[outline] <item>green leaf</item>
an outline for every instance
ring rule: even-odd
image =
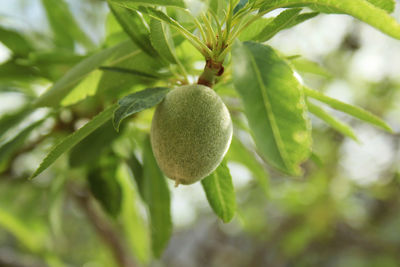
[[[317,12],[309,12],[307,13],[303,13],[298,15],[285,26],[285,29],[287,29],[295,26],[299,24],[315,17],[321,13]]]
[[[30,178],[31,180],[41,173],[46,169],[53,163],[64,153],[68,151],[95,130],[105,123],[111,118],[113,113],[116,108],[116,105],[112,105],[114,106],[109,107],[100,113],[96,116],[90,121],[82,127],[64,139],[59,143],[55,146],[52,149],[48,154],[43,160],[40,165],[32,175]]]
[[[87,48],[92,48],[95,46],[92,40],[82,31],[81,26],[77,23],[69,9],[67,4],[62,0],[42,0],[42,3],[46,10],[47,17],[50,25],[53,31],[54,36],[56,45],[62,47],[74,48],[74,41],[79,42]]]
[[[19,56],[25,56],[30,52],[34,49],[33,48],[32,45],[28,42],[24,36],[16,31],[13,30],[0,27],[0,42],[2,43],[6,46],[12,51],[14,55]]]
[[[122,203],[120,217],[123,223],[122,226],[128,243],[133,250],[134,254],[141,263],[147,266],[150,260],[150,236],[149,231],[144,222],[143,217],[138,206],[139,200],[137,189],[132,181],[131,175],[126,165],[122,163],[117,171],[117,179],[122,189]]]
[[[273,17],[265,18],[263,17],[256,20],[252,23],[239,35],[239,39],[242,41],[246,41],[255,40],[255,39],[261,32],[274,18]]]
[[[306,59],[304,58],[295,58],[290,61],[293,66],[296,70],[300,72],[313,74],[325,77],[326,78],[332,78],[332,74],[327,70],[321,66],[317,63]]]
[[[103,72],[103,74],[98,86],[97,93],[100,94],[105,95],[112,99],[115,98],[120,98],[130,92],[136,87],[141,89],[145,86],[151,87],[157,80],[169,78],[171,76],[170,72],[162,72],[161,70],[166,70],[164,62],[157,58],[152,57],[138,49],[134,50],[130,49],[126,52],[130,56],[125,57],[120,54],[116,56],[116,60],[112,60],[111,63],[107,63],[106,66],[101,66],[101,70],[108,70]],[[132,54],[133,50],[137,53]]]
[[[20,147],[24,145],[25,140],[28,138],[32,131],[43,123],[45,119],[41,119],[31,124],[21,131],[13,138],[6,142],[2,144],[0,144],[0,168],[1,170],[1,165],[6,164],[9,159],[9,157],[13,155]]]
[[[172,230],[172,224],[170,210],[170,193],[165,179],[154,158],[149,138],[147,137],[143,145],[143,159],[144,163],[143,180],[143,184],[145,196],[145,201],[148,206],[150,214],[152,244],[153,254],[159,259],[171,236]]]
[[[112,1],[108,1],[111,10],[117,19],[120,24],[133,42],[145,52],[152,56],[157,56],[156,52],[153,48],[149,36],[150,32],[142,16],[136,10],[127,8],[117,4],[113,4]]]
[[[145,78],[154,79],[159,79],[163,76],[159,76],[151,74],[150,74],[136,70],[117,67],[110,67],[102,66],[98,69],[105,71],[109,71],[122,73],[129,74]]]
[[[324,103],[337,110],[341,111],[361,120],[374,125],[383,129],[389,132],[393,132],[391,128],[388,124],[378,117],[371,113],[361,108],[345,103],[333,98],[327,96],[317,91],[304,87],[304,91],[307,96],[315,99]]]
[[[107,60],[115,56],[119,56],[117,60],[120,58],[129,56],[130,57],[136,56],[140,53],[139,49],[132,47],[133,45],[130,40],[99,52],[83,60],[71,69],[47,91],[37,99],[34,103],[36,107],[45,106],[57,106],[75,87],[93,71],[99,67]],[[81,92],[83,88],[79,88],[79,95],[86,95]],[[87,91],[93,90],[92,88],[88,88]],[[126,54],[129,50],[131,53]],[[123,56],[121,53],[123,51]],[[69,103],[74,101],[70,101]]]
[[[301,10],[301,8],[296,8],[294,9],[289,9],[282,12],[269,23],[265,26],[265,27],[258,35],[255,39],[256,41],[263,42],[267,41],[270,39],[280,31],[286,28],[297,17]]]
[[[239,35],[239,39],[242,41],[258,40],[259,36],[262,38],[261,33],[264,29],[267,31],[271,30],[271,33],[267,34],[268,35],[275,34],[281,30],[287,29],[295,26],[309,19],[313,18],[319,14],[319,12],[313,12],[298,14],[293,18],[289,17],[291,10],[286,10],[276,17],[269,17],[267,18],[263,17],[255,21],[248,26],[245,31],[244,31]],[[288,16],[288,21],[281,17],[283,16]],[[273,35],[270,37],[266,37],[270,38],[274,36]],[[281,14],[281,16],[278,20],[278,18]]]
[[[161,102],[169,91],[169,88],[161,87],[157,87],[155,88],[149,88],[126,96],[118,102],[118,107],[115,111],[113,121],[114,127],[118,132],[121,121],[127,117],[133,114],[154,106]]]
[[[110,2],[115,3],[120,5],[124,5],[128,6],[135,7],[138,5],[147,5],[166,6],[185,7],[185,4],[183,0],[109,0]]]
[[[46,241],[42,233],[34,231],[27,225],[26,221],[22,219],[17,217],[13,211],[9,211],[4,207],[0,205],[0,224],[1,228],[7,230],[17,238],[19,243],[26,247],[28,249],[33,252],[40,252],[43,248],[42,244]]]
[[[32,108],[29,106],[24,106],[24,107],[18,109],[18,110],[14,111],[11,113],[7,113],[0,117],[0,141],[6,132],[18,124],[32,112]]]
[[[268,184],[269,176],[267,172],[261,164],[257,160],[252,152],[246,147],[242,143],[237,137],[233,137],[231,144],[226,157],[228,161],[236,162],[242,164],[249,169],[266,195],[270,194],[269,193],[269,186]]]
[[[349,137],[356,141],[358,141],[358,140],[354,132],[350,126],[338,120],[325,111],[325,110],[318,106],[308,101],[307,100],[307,104],[309,111],[319,118],[326,122],[328,124],[333,128],[344,135]]]
[[[64,202],[66,194],[64,186],[65,186],[65,181],[68,176],[63,173],[58,174],[51,182],[49,190],[48,198],[49,208],[48,207],[49,212],[48,216],[49,220],[49,226],[51,231],[55,237],[63,238],[63,220]]]
[[[153,46],[160,55],[167,60],[172,63],[177,63],[175,53],[175,49],[173,41],[168,25],[161,21],[155,19],[151,19],[150,24],[150,39]]]
[[[349,1],[339,0],[274,0],[270,1],[261,1],[265,3],[260,9],[261,12],[267,12],[279,8],[298,6],[305,6],[324,13],[345,13],[367,23],[385,33],[397,39],[400,39],[400,24],[384,10],[376,6],[365,0],[353,0]]]
[[[133,152],[127,161],[127,164],[132,172],[139,191],[141,197],[144,199],[144,195],[143,180],[143,167],[139,160],[137,158]]]
[[[311,144],[311,126],[307,114],[307,110],[302,88],[288,64],[270,47],[256,43],[246,42],[242,44],[236,43],[233,50],[233,77],[235,88],[241,96],[244,105],[245,111],[256,145],[261,153],[271,165],[287,173],[298,176],[301,172],[299,165],[309,157]]]
[[[76,167],[85,165],[96,162],[97,160],[105,149],[110,147],[113,140],[118,137],[118,133],[116,132],[114,128],[111,120],[110,120],[104,124],[94,131],[84,139],[77,144],[77,145],[73,147],[69,155],[69,162],[71,167]]]
[[[224,12],[228,4],[228,0],[210,0],[209,3],[209,9],[217,15],[217,17],[221,18],[224,16]]]
[[[248,2],[248,0],[240,0],[239,2],[235,7],[233,11],[234,15],[235,14],[240,10],[245,7],[245,6]]]
[[[171,17],[167,14],[157,9],[150,7],[146,7],[140,6],[138,10],[142,13],[145,14],[149,15],[151,17],[166,23],[173,27],[177,30],[183,35],[184,35],[187,40],[201,52],[202,52],[206,53],[204,51],[210,50],[197,36],[193,34],[187,29],[177,21]]]
[[[367,0],[367,1],[380,8],[390,13],[392,13],[394,11],[396,3],[395,0]]]
[[[111,216],[115,218],[118,216],[121,210],[122,196],[122,191],[121,186],[116,179],[116,169],[118,164],[117,160],[113,159],[108,162],[103,166],[96,168],[92,169],[89,173],[87,177],[89,188],[94,197],[98,200],[104,210]]]
[[[87,97],[95,95],[100,81],[102,76],[102,72],[99,70],[95,70],[88,75],[76,86],[62,99],[61,104],[63,106],[67,106],[72,105]]]
[[[222,219],[226,223],[232,220],[236,210],[236,205],[235,194],[231,176],[228,168],[226,160],[223,161],[214,172],[205,178],[200,181],[202,185],[209,203],[216,215]]]

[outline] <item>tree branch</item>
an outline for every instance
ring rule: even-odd
[[[85,189],[79,189],[75,186],[70,186],[70,192],[81,208],[85,212],[87,217],[94,227],[99,236],[103,239],[104,243],[109,247],[113,255],[115,260],[119,266],[124,267],[135,267],[137,266],[135,262],[131,256],[127,252],[119,235],[115,231],[110,223],[102,216],[99,213],[93,202],[89,192]]]

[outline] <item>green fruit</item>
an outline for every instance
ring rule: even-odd
[[[177,184],[191,184],[207,176],[213,172],[221,162],[229,147],[232,136],[232,122],[227,108],[219,96],[211,88],[201,85],[189,85],[177,88],[168,93],[164,100],[157,107],[152,121],[151,132],[151,142],[154,155],[161,170],[171,179],[175,180]]]

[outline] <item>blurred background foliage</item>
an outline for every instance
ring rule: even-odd
[[[191,267],[201,266],[347,266],[395,267],[400,265],[400,61],[400,43],[349,17],[341,15],[323,15],[277,35],[269,43],[287,56],[302,55],[295,63],[305,83],[343,101],[360,106],[385,119],[394,130],[394,134],[386,133],[333,110],[329,110],[354,128],[359,141],[344,137],[313,116],[313,160],[304,163],[305,177],[294,179],[271,170],[257,157],[234,91],[223,85],[216,88],[227,104],[236,123],[235,136],[228,157],[236,191],[238,210],[234,220],[225,225],[212,213],[200,184],[175,188],[169,180],[174,228],[172,238],[160,260],[150,260],[150,243],[146,223],[147,217],[134,178],[141,177],[141,144],[144,139],[143,130],[149,130],[152,111],[142,112],[125,124],[119,135],[107,123],[90,135],[90,143],[82,142],[35,180],[27,182],[27,177],[32,173],[55,142],[78,128],[100,111],[105,103],[153,83],[148,80],[114,72],[102,76],[97,94],[71,106],[60,108],[55,118],[45,119],[51,114],[44,108],[32,112],[27,105],[79,61],[102,48],[109,47],[127,38],[109,13],[106,3],[100,0],[70,0],[63,2],[52,0],[13,0],[2,4],[0,15],[0,140],[2,147],[0,158],[0,266],[83,266],[87,267],[129,265]],[[202,57],[184,42],[176,52],[192,74],[200,73]],[[150,72],[161,67],[159,61],[143,54],[138,62],[147,62],[141,69]],[[322,68],[302,63],[302,58],[318,62]],[[86,82],[98,82],[97,71]],[[127,60],[122,66],[128,67],[138,63]],[[83,97],[72,95],[67,103]],[[392,15],[400,21],[400,9]]]

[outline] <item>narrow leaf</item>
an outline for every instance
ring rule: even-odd
[[[233,11],[234,15],[235,14],[240,10],[245,7],[245,6],[248,2],[248,0],[240,0],[239,2],[235,7]]]
[[[143,110],[154,106],[161,102],[169,91],[169,88],[161,87],[157,87],[155,88],[150,88],[128,95],[121,99],[118,103],[119,105],[114,114],[113,123],[116,130],[118,131],[121,121],[127,117],[133,114]]]
[[[20,132],[13,138],[6,142],[0,145],[0,166],[8,161],[9,157],[13,155],[20,147],[24,145],[25,140],[28,138],[32,131],[43,123],[45,119],[41,119],[33,123],[24,129]]]
[[[393,132],[392,131],[391,127],[385,122],[381,119],[375,115],[361,108],[345,103],[333,98],[327,96],[317,91],[304,87],[304,91],[307,96],[313,98],[326,104],[337,110],[341,111],[361,120],[374,125],[383,129],[389,132]]]
[[[25,106],[11,113],[7,113],[0,117],[0,140],[6,132],[21,122],[24,118],[28,116],[32,111],[31,107],[27,106]]]
[[[170,210],[170,195],[168,187],[164,177],[156,162],[155,158],[154,158],[149,138],[147,137],[144,143],[143,152],[144,163],[143,182],[145,196],[145,200],[149,208],[151,229],[152,247],[155,257],[159,258],[166,246],[171,236],[172,230],[172,224]]]
[[[143,17],[136,10],[127,8],[117,4],[113,4],[113,2],[109,0],[109,6],[111,10],[124,30],[136,45],[142,49],[145,52],[152,56],[156,56],[157,54],[153,48],[151,44],[149,36],[150,32],[146,24],[145,23]]]
[[[367,0],[367,1],[380,8],[390,13],[392,13],[394,11],[396,3],[395,0]]]
[[[134,184],[130,173],[126,165],[122,164],[117,171],[117,179],[122,189],[122,203],[120,217],[123,223],[122,226],[128,243],[133,250],[134,254],[143,265],[148,265],[150,258],[150,236],[148,228],[147,228],[139,208],[140,199],[138,196],[137,188]]]
[[[271,47],[256,43],[246,42],[242,44],[236,43],[233,50],[233,74],[235,88],[241,96],[244,106],[246,115],[257,147],[266,160],[276,168],[293,175],[299,175],[301,171],[299,165],[309,157],[311,144],[311,126],[307,114],[307,110],[302,88],[290,67],[284,59],[280,58]]]
[[[125,5],[134,7],[138,5],[149,5],[164,6],[168,6],[185,7],[184,1],[182,0],[108,0],[111,2],[116,3],[121,5]]]
[[[150,74],[136,70],[117,67],[112,67],[102,66],[98,69],[105,71],[110,71],[124,73],[133,75],[146,78],[155,79],[159,79],[162,77],[156,75]]]
[[[309,13],[304,13],[297,15],[294,19],[289,22],[291,23],[286,24],[285,29],[287,29],[295,26],[299,24],[315,17],[321,13],[318,12],[307,12]]]
[[[114,160],[104,166],[92,169],[88,174],[87,179],[90,191],[92,194],[99,202],[106,213],[115,218],[118,216],[121,210],[122,200],[122,190],[121,186],[116,179],[116,160]]]
[[[338,120],[325,111],[325,110],[318,106],[308,101],[307,100],[307,104],[309,111],[319,118],[326,122],[328,124],[333,128],[344,135],[349,137],[356,141],[358,141],[358,140],[354,132],[350,126]]]
[[[116,108],[116,105],[113,105],[97,115],[92,120],[76,131],[64,139],[58,144],[52,148],[52,149],[48,154],[43,160],[38,168],[32,175],[30,179],[34,178],[46,169],[60,157],[64,153],[68,151],[95,130],[106,122],[111,118],[113,113]]]
[[[134,56],[141,52],[137,48],[132,51],[132,45],[131,41],[126,41],[113,47],[108,48],[97,53],[85,59],[79,63],[71,69],[59,80],[48,90],[36,100],[34,104],[38,107],[43,106],[56,106],[72,91],[75,86],[100,66],[107,60],[111,58],[117,54],[125,57],[127,56],[126,52],[131,51],[128,55],[130,56]],[[125,52],[124,55],[120,55],[121,51]]]
[[[280,31],[286,28],[297,17],[301,10],[301,8],[296,8],[294,9],[290,9],[286,10],[281,13],[276,17],[268,24],[266,26],[258,35],[258,36],[254,39],[260,42],[264,42],[269,40],[270,39]]]
[[[4,44],[6,46],[12,51],[14,55],[19,56],[25,56],[30,52],[33,50],[32,46],[23,35],[18,32],[13,30],[0,27],[0,42]]]
[[[209,9],[217,15],[217,17],[222,18],[224,14],[225,9],[227,6],[229,0],[210,0],[209,3]]]
[[[317,63],[306,59],[304,58],[293,58],[295,59],[291,59],[291,63],[296,70],[300,72],[308,73],[317,75],[322,76],[326,78],[332,78],[332,74],[327,70],[321,66]]]
[[[0,206],[0,225],[2,229],[4,229],[10,233],[15,236],[18,241],[18,243],[22,245],[34,253],[40,253],[41,250],[43,250],[43,245],[46,239],[42,232],[38,231],[34,231],[27,223],[26,217],[23,219],[16,216],[15,211],[6,209],[6,207]]]
[[[118,133],[116,132],[114,128],[111,120],[110,120],[101,126],[73,147],[69,155],[69,163],[71,167],[77,167],[97,162],[103,151],[110,147],[113,140],[118,137]]]
[[[367,23],[385,33],[397,39],[400,39],[400,24],[384,10],[365,0],[353,0],[349,1],[339,0],[273,0],[271,1],[263,1],[265,4],[260,9],[261,12],[267,12],[274,9],[287,7],[300,6],[306,6],[318,11],[326,13],[345,13]]]
[[[61,47],[66,46],[72,49],[74,48],[74,41],[76,41],[88,48],[94,48],[94,43],[86,34],[78,24],[74,18],[67,5],[65,1],[61,0],[42,0],[43,6],[45,7],[48,20],[53,32],[56,44]]]
[[[226,223],[232,220],[236,210],[236,205],[235,194],[231,176],[229,170],[227,166],[227,162],[224,160],[216,170],[210,175],[202,180],[201,181],[204,190],[209,203],[216,215],[222,219]]]
[[[172,63],[176,63],[177,61],[175,55],[175,50],[173,40],[170,33],[169,28],[165,23],[155,19],[151,19],[150,26],[150,39],[153,46],[160,55],[167,60]]]
[[[229,150],[226,157],[230,161],[236,162],[242,164],[250,170],[253,176],[261,187],[265,194],[265,196],[269,194],[268,188],[269,188],[268,182],[269,180],[269,176],[267,172],[261,164],[257,160],[252,152],[244,145],[242,143],[238,138],[234,137],[232,140]]]
[[[129,167],[133,175],[139,192],[141,197],[144,199],[144,195],[143,178],[143,167],[139,160],[137,158],[134,153],[132,153],[127,162],[127,164]]]
[[[256,20],[246,28],[246,30],[242,32],[239,36],[239,39],[242,41],[249,41],[256,40],[256,38],[261,32],[274,18],[275,17],[271,17],[267,18],[263,17]]]

